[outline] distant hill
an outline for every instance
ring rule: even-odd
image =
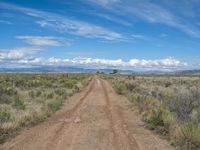
[[[32,72],[30,73],[38,72],[47,73],[52,72],[59,73],[57,72],[65,73],[63,72],[74,73],[96,73],[97,71],[106,73],[110,73],[114,70],[112,69],[90,69],[78,67],[67,67],[61,66],[63,67],[56,67],[46,66],[44,67],[39,67],[21,68],[0,68],[0,72]],[[143,71],[123,70],[118,69],[120,70],[117,71],[121,74],[156,74],[160,75],[165,74],[169,74],[174,75],[172,74],[179,75],[200,75],[200,70],[189,70],[171,71],[161,71],[157,70]]]
[[[177,71],[176,74],[183,75],[200,75],[200,70],[180,70],[182,71]]]
[[[44,67],[38,67],[22,68],[0,68],[0,72],[40,72],[45,73],[54,72],[58,72],[65,73],[63,72],[76,73],[96,73],[97,71],[106,73],[110,73],[113,72],[113,69],[96,69],[90,68],[92,69],[77,67],[63,67],[65,66],[60,67],[44,66],[46,67],[42,66]],[[136,73],[135,71],[129,70],[118,70],[119,73],[124,74],[129,74]]]
[[[45,67],[39,67],[23,68],[0,68],[0,72],[40,72],[45,73],[54,72],[58,72],[65,73],[63,72],[76,73],[96,73],[97,71],[106,73],[110,73],[114,70],[112,69],[90,69],[74,67],[51,67],[47,66]],[[123,71],[123,70],[119,72],[123,73],[127,73],[126,72],[130,73],[130,71]]]
[[[86,73],[92,72],[92,70],[88,69],[79,68],[71,67],[32,67],[30,68],[0,68],[0,72],[44,72],[42,73],[48,72],[46,73],[51,72],[64,72],[79,73],[85,72]]]

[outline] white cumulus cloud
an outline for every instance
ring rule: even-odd
[[[64,59],[52,57],[47,59],[43,58],[34,58],[28,59],[30,58],[25,58],[18,60],[16,60],[15,64],[20,64],[20,66],[24,65],[25,66],[36,66],[55,66],[53,67],[60,66],[64,66],[69,67],[73,66],[74,67],[93,68],[109,68],[128,69],[132,70],[136,69],[161,70],[167,69],[172,70],[178,69],[183,67],[187,67],[187,63],[183,62],[180,61],[173,58],[159,59],[154,60],[136,59],[132,59],[128,61],[124,61],[121,59],[110,59],[90,58],[83,58],[79,57],[68,59]]]

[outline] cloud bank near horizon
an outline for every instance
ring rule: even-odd
[[[110,59],[94,58],[90,58],[78,57],[69,59],[69,58],[64,59],[52,57],[48,58],[37,57],[33,57],[34,54],[44,50],[43,48],[39,47],[21,47],[23,48],[18,47],[10,50],[1,50],[0,53],[0,68],[13,68],[13,67],[17,68],[36,67],[43,67],[48,66],[57,67],[61,66],[68,67],[74,67],[91,68],[95,69],[104,68],[130,69],[130,70],[139,69],[150,70],[148,69],[159,70],[176,70],[178,69],[187,67],[189,65],[185,62],[183,62],[171,57],[163,59],[145,60],[147,59],[131,59],[127,61],[125,61],[121,59]]]

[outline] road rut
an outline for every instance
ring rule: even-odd
[[[123,97],[116,94],[110,83],[95,76],[90,83],[84,90],[70,98],[66,103],[63,108],[50,118],[38,125],[29,129],[25,130],[15,138],[0,146],[0,150],[162,150],[172,150],[173,148],[164,140],[150,131],[144,128],[143,124],[135,113],[131,109],[131,104]]]

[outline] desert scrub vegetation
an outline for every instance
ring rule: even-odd
[[[35,124],[41,121],[50,116],[60,108],[63,104],[66,99],[74,93],[77,92],[88,83],[89,75],[85,74],[32,74],[26,73],[28,74],[20,74],[2,73],[0,76],[0,143],[2,143],[8,138],[15,135],[19,131],[24,127],[30,126]]]
[[[166,136],[170,141],[177,149],[186,150],[196,150],[200,149],[200,76],[181,76],[159,75],[104,75],[104,77],[112,81],[115,89],[118,94],[122,94],[128,97],[128,99],[132,102],[134,107],[142,117],[143,120],[147,123],[147,127]]]

